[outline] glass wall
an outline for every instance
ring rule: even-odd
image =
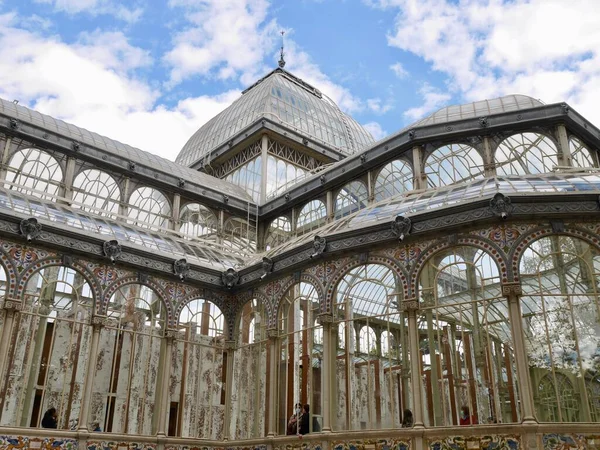
[[[337,219],[348,215],[366,207],[368,200],[368,194],[366,186],[361,181],[353,181],[344,186],[337,195],[335,201],[334,210],[335,218]]]
[[[178,332],[173,348],[170,388],[169,423],[168,435],[223,440],[224,425],[226,354],[224,354],[224,318],[219,308],[212,303],[204,300],[193,300],[185,305],[179,317]]]
[[[171,218],[171,210],[170,205],[166,197],[158,190],[148,187],[141,187],[132,192],[129,201],[128,215],[129,219],[128,222],[144,228],[149,228],[155,230],[162,228],[168,228],[169,222]]]
[[[207,239],[216,240],[217,238],[218,221],[216,215],[208,208],[198,203],[189,203],[182,208],[180,214],[180,231],[184,236],[191,237],[200,237]]]
[[[418,320],[421,371],[424,394],[425,423],[429,426],[447,426],[518,422],[520,418],[513,347],[507,302],[501,295],[498,270],[494,261],[487,253],[472,247],[458,247],[435,255],[427,263],[420,274],[420,308]]]
[[[253,200],[257,203],[261,201],[261,190],[262,168],[262,158],[260,155],[231,172],[225,178],[225,180],[241,187],[246,190]]]
[[[496,166],[496,173],[499,175],[519,175],[543,173],[550,173],[558,164],[558,152],[556,146],[552,140],[548,137],[538,133],[527,132],[516,134],[507,138],[499,144],[495,154]]]
[[[55,407],[57,413],[57,429],[75,429],[80,419],[81,397],[91,337],[90,319],[94,303],[89,285],[79,273],[68,267],[55,266],[42,269],[31,276],[26,286],[22,311],[15,316],[8,355],[5,384],[2,388],[0,425],[5,426],[39,427],[45,411]]]
[[[47,199],[51,199],[60,194],[60,185],[63,180],[63,172],[61,167],[56,159],[48,153],[37,149],[29,148],[16,152],[11,158],[7,167],[6,181],[5,188],[9,189],[13,189],[31,196]]]
[[[296,165],[270,155],[268,156],[267,173],[267,195],[279,190],[282,192],[294,184],[295,180],[305,176],[307,172],[306,170]]]
[[[427,157],[425,164],[424,173],[426,174],[428,187],[432,188],[449,185],[463,181],[472,180],[484,177],[484,165],[482,157],[476,149],[464,144],[450,144],[438,148]]]
[[[76,176],[73,182],[73,194],[74,208],[81,208],[96,214],[106,215],[112,217],[119,212],[119,205],[121,193],[116,181],[112,176],[102,171],[94,169],[89,169],[83,171]]]
[[[267,230],[265,240],[265,249],[269,250],[287,241],[291,236],[291,223],[289,219],[284,216],[280,216],[273,220],[270,224]]]
[[[333,426],[335,430],[352,430],[390,428],[400,428],[402,421],[403,410],[412,408],[412,391],[410,381],[410,359],[408,345],[408,323],[404,313],[399,311],[399,283],[395,274],[386,266],[375,264],[366,264],[350,270],[338,284],[335,307],[337,337],[337,354],[334,367],[337,389],[332,395],[332,403],[335,416]]]
[[[542,422],[579,422],[600,421],[599,393],[600,389],[600,324],[598,302],[598,278],[600,267],[600,256],[598,250],[581,240],[566,236],[553,235],[536,240],[527,248],[520,261],[520,268],[523,293],[521,305],[525,338],[537,416]]]
[[[409,191],[413,189],[413,174],[412,169],[409,164],[401,160],[395,160],[384,166],[380,171],[375,181],[375,189],[374,193],[375,201],[377,202],[389,197]]]
[[[303,207],[298,215],[296,230],[296,234],[299,236],[318,228],[326,223],[327,217],[326,207],[323,201],[317,200],[312,200]]]

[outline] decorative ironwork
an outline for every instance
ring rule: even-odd
[[[40,234],[42,230],[42,225],[38,222],[36,218],[25,219],[21,220],[19,227],[21,234],[26,237],[27,241],[31,241],[37,238]]]
[[[73,141],[71,145],[72,150],[77,151],[79,151],[81,147],[81,144],[79,142],[75,141]]]
[[[556,233],[564,233],[565,229],[565,225],[563,221],[561,220],[551,220],[550,223],[553,232]]]
[[[19,128],[20,124],[18,120],[13,118],[11,118],[10,121],[10,128],[14,130],[16,130]]]
[[[416,136],[416,131],[414,130],[409,130],[408,135],[409,140],[414,140]]]
[[[224,178],[232,172],[257,156],[261,154],[262,148],[261,141],[258,140],[229,159],[222,165],[214,169],[212,175],[218,178]],[[229,146],[233,147],[233,141],[229,141]]]
[[[190,270],[190,266],[185,258],[182,258],[177,260],[173,262],[173,271],[175,275],[179,277],[181,281],[184,281],[188,274]]]
[[[501,193],[497,193],[490,201],[490,208],[494,214],[502,219],[507,219],[512,212],[514,208],[511,201],[509,197],[505,196]]]
[[[326,178],[323,174],[322,176],[321,174],[320,179],[321,184],[324,184],[326,182]]]
[[[178,181],[178,187],[180,188],[184,188],[186,183],[184,179],[183,178],[179,178]]]
[[[136,163],[134,162],[129,162],[128,165],[129,170],[134,171],[135,171],[136,167]]]
[[[484,128],[488,127],[489,123],[489,121],[488,117],[480,117],[479,119],[479,123],[480,127]]]
[[[262,261],[262,265],[263,275],[259,278],[263,279],[269,274],[273,271],[274,264],[273,260],[267,257],[263,257]]]
[[[401,241],[403,240],[405,236],[410,234],[410,229],[411,231],[412,224],[411,220],[407,217],[401,216],[399,214],[391,224],[392,233]]]
[[[223,272],[222,273],[222,282],[225,287],[229,289],[233,288],[237,283],[238,285],[239,279],[240,277],[238,272],[234,269],[230,268]]]
[[[103,252],[106,257],[110,259],[113,264],[120,255],[121,255],[122,251],[121,245],[119,244],[117,240],[111,240],[103,242]]]
[[[325,238],[318,235],[314,237],[313,246],[314,252],[315,253],[311,254],[311,258],[317,257],[318,256],[325,252],[327,243]]]

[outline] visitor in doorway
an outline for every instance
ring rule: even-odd
[[[92,427],[92,431],[95,432],[101,432],[102,430],[98,421],[94,422],[93,421]]]
[[[42,419],[42,420],[41,424],[43,428],[48,428],[57,429],[57,413],[56,408],[52,407],[46,411]]]
[[[302,414],[302,407],[301,403],[296,403],[294,411],[290,417],[288,421],[287,428],[287,435],[296,435],[298,431],[298,424]]]
[[[403,412],[402,428],[409,428],[413,427],[413,423],[414,421],[412,411],[409,409],[405,409]]]
[[[477,423],[473,416],[471,416],[470,411],[468,406],[464,405],[461,408],[461,413],[459,422],[461,426],[466,425],[476,424]]]
[[[309,414],[310,409],[308,404],[304,404],[302,411],[302,414],[299,421],[298,434],[300,435],[304,435],[309,433],[310,431],[310,412]]]

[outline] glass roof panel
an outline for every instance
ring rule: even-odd
[[[129,246],[139,246],[153,253],[161,252],[170,257],[184,257],[191,263],[213,268],[218,267],[226,268],[233,267],[237,268],[241,267],[246,259],[243,255],[232,254],[218,247],[213,242],[206,242],[199,239],[185,241],[170,230],[160,230],[164,234],[155,233],[130,225],[122,225],[116,220],[97,216],[82,210],[72,210],[58,203],[32,198],[14,191],[0,187],[0,211],[4,210],[27,218],[34,217],[43,222],[49,222],[53,225],[63,225],[67,228],[82,230],[91,234],[102,235]]]
[[[277,69],[248,89],[230,106],[199,129],[189,140],[176,158],[176,162],[188,166],[197,162],[209,154],[213,149],[227,141],[253,122],[262,117],[266,117],[283,124],[314,140],[346,154],[351,154],[362,150],[374,142],[373,138],[366,130],[350,117],[343,113],[333,102],[318,91],[284,70]]]
[[[183,179],[227,194],[233,197],[253,203],[252,198],[241,188],[225,181],[197,171],[160,157],[100,135],[31,110],[25,107],[0,98],[0,113],[25,123],[30,123],[52,132],[57,132],[65,137],[79,142],[84,145],[86,144],[114,154],[127,161],[131,161],[150,168],[156,168]]]

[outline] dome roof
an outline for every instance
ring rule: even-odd
[[[329,99],[318,90],[283,69],[279,68],[273,71],[243,92],[241,97],[231,105],[200,128],[188,141],[175,160],[182,165],[192,166],[218,146],[226,142],[246,127],[263,117],[271,119],[302,134],[308,138],[348,155],[358,152],[374,142],[373,137],[353,119],[344,113]]]
[[[414,123],[407,128],[430,125],[478,117],[482,117],[507,112],[543,106],[542,102],[531,97],[523,95],[508,95],[503,97],[487,100],[473,102],[468,104],[447,106],[424,118]]]

